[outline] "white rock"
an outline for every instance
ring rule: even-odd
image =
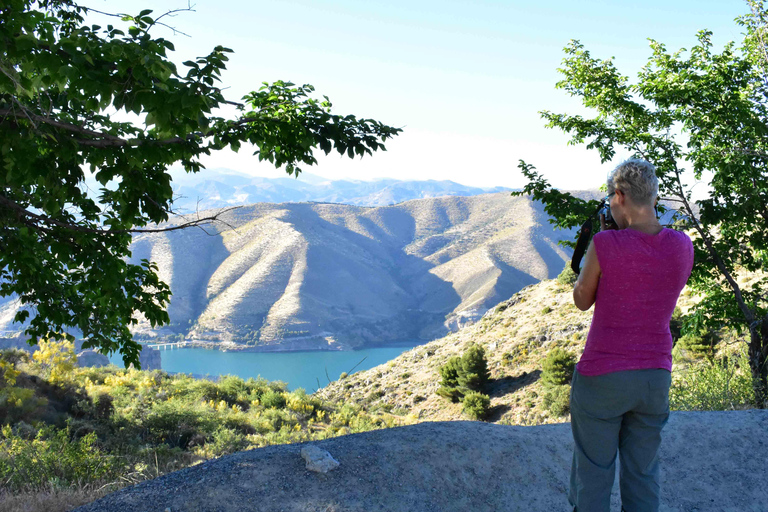
[[[326,473],[337,468],[339,466],[339,462],[334,459],[329,452],[325,451],[314,445],[307,445],[301,449],[301,456],[306,462],[306,469],[321,473]]]

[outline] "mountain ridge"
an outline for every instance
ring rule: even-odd
[[[553,231],[539,203],[502,193],[468,197],[450,197],[416,200],[385,207],[365,207],[325,203],[254,204],[226,213],[223,220],[234,229],[208,236],[201,231],[179,231],[138,235],[132,247],[134,261],[144,258],[157,262],[160,276],[175,292],[168,311],[172,321],[168,329],[152,332],[142,324],[137,335],[179,335],[200,341],[233,342],[261,349],[322,349],[355,348],[370,343],[434,338],[480,318],[487,309],[530,283],[558,275],[569,256],[556,243],[572,235],[567,231]]]
[[[469,196],[513,190],[506,187],[474,187],[447,180],[400,180],[387,178],[372,180],[329,179],[303,172],[297,177],[287,177],[269,178],[254,176],[224,168],[206,169],[204,174],[193,174],[177,171],[171,173],[174,185],[174,209],[182,213],[229,206],[265,202],[275,203],[294,202],[322,202],[346,204],[361,206],[386,206],[414,199],[448,196]],[[94,182],[91,187],[95,190],[100,186]]]

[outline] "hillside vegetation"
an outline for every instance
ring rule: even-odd
[[[373,408],[390,407],[405,410],[421,421],[438,421],[468,419],[461,403],[454,403],[439,394],[441,380],[440,369],[453,357],[460,356],[475,344],[485,350],[490,379],[485,392],[491,398],[487,421],[504,424],[529,425],[568,421],[568,394],[566,389],[558,389],[542,375],[547,355],[565,351],[575,362],[583,352],[593,310],[582,312],[573,305],[571,284],[548,280],[527,287],[489,311],[480,321],[457,332],[404,353],[386,364],[345,377],[318,391],[317,396],[334,401],[357,404]],[[723,331],[699,337],[689,336],[679,340],[674,351],[673,380],[671,403],[673,409],[724,409],[749,407],[751,398],[748,365],[734,340],[737,334]],[[686,312],[697,303],[685,289],[678,303],[681,312]],[[675,324],[673,316],[673,331],[679,337],[679,324]]]
[[[24,351],[11,349],[0,352],[0,510],[66,510],[117,489],[226,454],[263,446],[319,440],[340,435],[412,423],[412,418],[382,410],[369,412],[353,404],[335,404],[299,390],[288,392],[284,383],[227,376],[214,382],[181,375],[173,376],[161,371],[142,371],[111,366],[100,368],[77,368],[74,353],[66,342],[42,342],[40,350],[31,357]]]

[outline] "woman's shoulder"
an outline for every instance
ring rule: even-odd
[[[684,232],[669,228],[663,228],[662,233],[668,237],[682,244],[692,246],[692,242],[689,236]]]

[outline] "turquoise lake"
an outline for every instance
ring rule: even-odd
[[[398,345],[400,346],[371,348],[352,351],[314,351],[269,353],[247,352],[229,352],[200,348],[186,348],[160,349],[162,369],[168,372],[217,376],[231,374],[246,379],[260,376],[270,381],[278,380],[287,383],[289,390],[303,388],[310,393],[334,380],[343,372],[367,370],[393,359],[418,344]],[[118,366],[122,366],[122,359],[113,355],[110,359]]]

